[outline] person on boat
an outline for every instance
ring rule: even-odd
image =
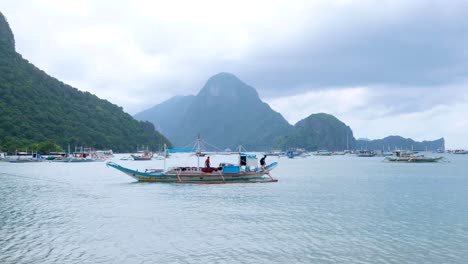
[[[260,165],[262,169],[266,169],[265,168],[266,161],[265,160],[267,156],[265,154],[260,160]]]
[[[210,158],[209,155],[205,161],[205,166],[206,168],[210,168]]]

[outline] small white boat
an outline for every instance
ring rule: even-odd
[[[333,154],[330,151],[326,150],[319,150],[314,153],[313,154],[313,155],[318,156],[330,156]]]
[[[344,151],[336,151],[332,152],[332,155],[344,155],[347,153]]]
[[[45,161],[45,159],[41,154],[37,153],[20,152],[16,152],[16,155],[7,157],[6,160],[7,160],[11,163],[24,163],[41,162]]]
[[[358,157],[375,157],[376,155],[377,154],[373,151],[365,150],[360,150],[362,151],[358,151],[357,154]]]
[[[114,157],[113,152],[111,149],[109,150],[97,150],[94,152],[97,158],[100,159],[105,160],[110,159]]]
[[[406,152],[396,151],[394,156],[389,156],[385,157],[386,160],[392,162],[402,162],[423,163],[436,162],[443,159],[443,157],[427,157],[423,155],[418,155],[408,154],[404,153]]]
[[[94,157],[88,153],[84,153],[76,152],[77,153],[72,153],[67,159],[68,162],[76,163],[79,162],[88,162],[105,161]]]
[[[151,160],[153,157],[153,153],[147,150],[140,152],[137,154],[133,154],[129,155],[134,159],[132,160],[138,161]]]
[[[386,157],[387,161],[394,162],[420,162],[418,163],[427,162],[436,162],[442,159],[444,157],[426,157],[423,155],[419,155],[417,156],[396,157]]]
[[[69,154],[67,158],[68,162],[76,163],[81,162],[93,162],[104,161],[104,159],[98,158],[95,151],[91,148],[85,148],[81,147],[75,147],[75,151],[74,152]]]

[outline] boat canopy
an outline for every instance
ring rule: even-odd
[[[172,153],[184,153],[195,152],[196,150],[192,148],[174,148],[170,149],[167,149],[167,152]]]
[[[254,154],[240,153],[240,165],[242,166],[257,167],[258,165],[258,160],[256,154]]]

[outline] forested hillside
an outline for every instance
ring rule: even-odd
[[[328,114],[320,113],[318,114],[313,114],[306,118],[296,123],[292,132],[279,140],[277,147],[281,149],[298,148],[304,148],[309,151],[314,151],[322,149],[335,150],[354,149],[355,141],[351,128],[335,117]]]
[[[432,151],[445,149],[445,141],[443,137],[439,139],[431,141],[425,141],[419,142],[414,140],[410,138],[404,138],[400,136],[389,136],[382,139],[370,140],[356,140],[356,149],[376,150],[380,150],[389,151],[397,149],[414,150],[423,151],[427,150]]]
[[[120,107],[87,92],[82,92],[50,76],[30,63],[15,51],[15,46],[13,34],[4,16],[0,12],[0,147],[11,152],[17,149],[29,147],[33,144],[46,141],[52,142],[60,146],[73,145],[92,147],[98,149],[110,148],[118,152],[128,152],[136,150],[137,145],[146,145],[153,149],[159,149],[165,143],[170,145],[167,139],[156,131],[151,123],[136,121]]]

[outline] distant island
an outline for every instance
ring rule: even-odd
[[[360,149],[377,150],[382,149],[382,145],[389,146],[396,146],[407,149],[416,148],[434,150],[444,147],[444,140],[417,142],[410,139],[395,140],[391,137],[375,141],[356,140],[350,127],[332,115],[324,113],[312,114],[308,117],[298,122],[293,126],[287,122],[281,114],[270,108],[268,104],[262,102],[255,89],[242,81],[231,73],[220,73],[210,77],[197,95],[183,96],[177,96],[136,114],[135,118],[142,121],[148,121],[156,125],[164,135],[168,137],[175,146],[183,147],[189,146],[199,135],[216,147],[223,149],[235,149],[241,144],[245,149],[267,151],[273,149],[283,149],[302,148],[312,152],[321,149],[333,150]]]
[[[417,142],[409,138],[404,138],[400,136],[389,136],[382,139],[372,140],[356,140],[356,150],[378,150],[389,151],[397,149],[424,151],[428,150],[432,151],[437,150],[445,150],[445,142],[444,138],[436,139],[438,140]]]

